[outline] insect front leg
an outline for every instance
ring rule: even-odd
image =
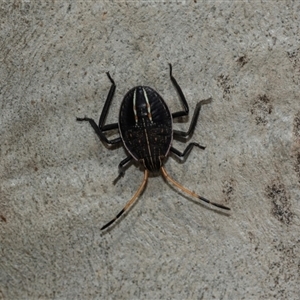
[[[180,98],[180,100],[184,108],[184,110],[173,113],[172,114],[173,119],[179,117],[185,116],[189,114],[189,107],[185,97],[179,85],[174,77],[173,78],[172,71],[172,66],[173,65],[169,64],[170,70],[170,78]]]
[[[102,130],[101,130],[93,119],[86,117],[82,118],[76,118],[77,121],[88,121],[93,128],[96,133],[100,139],[102,141],[106,143],[111,145],[120,143],[121,142],[121,138],[119,137],[114,139],[108,140],[106,136],[104,134]],[[110,129],[114,129],[116,128],[112,128]],[[112,125],[114,124],[109,124]]]
[[[100,116],[99,122],[98,126],[95,121],[92,119],[87,117],[81,118],[76,118],[77,121],[85,121],[89,122],[100,139],[102,141],[110,145],[117,144],[121,142],[121,138],[120,137],[109,140],[105,135],[104,132],[116,129],[118,129],[118,123],[115,123],[104,125],[114,94],[116,87],[114,80],[113,80],[110,75],[107,71],[107,75],[110,80],[112,84],[109,91],[107,98],[105,102],[104,107]]]
[[[197,103],[196,107],[194,111],[194,114],[191,121],[188,131],[173,130],[173,134],[174,138],[187,138],[192,135],[195,129],[199,116],[202,104],[203,105],[209,103],[212,101],[212,98],[208,98]]]
[[[211,102],[212,98],[208,98],[199,102],[196,106],[188,131],[186,133],[185,131],[173,130],[174,138],[184,138],[189,136],[193,134],[199,115],[201,108],[202,104],[206,104]],[[184,110],[173,113],[172,114],[173,119],[178,117],[187,116],[189,113],[189,107],[185,97],[179,85],[174,77],[173,78],[172,71],[172,66],[173,65],[169,64],[170,68],[170,78],[180,98],[180,100],[184,108]]]

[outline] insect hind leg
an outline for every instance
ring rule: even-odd
[[[123,167],[133,159],[132,156],[129,156],[127,157],[120,162],[118,166],[118,172],[119,172],[118,176],[114,179],[113,184],[115,185],[119,179],[125,175],[125,168],[127,167]]]
[[[145,169],[143,182],[142,183],[136,192],[133,196],[126,204],[122,210],[117,214],[115,218],[110,221],[101,228],[102,231],[111,225],[121,217],[135,202],[144,189],[148,179],[149,173],[149,171]]]
[[[212,202],[209,200],[201,196],[200,196],[194,192],[191,191],[186,188],[169,176],[164,167],[161,167],[162,174],[165,179],[170,182],[178,188],[187,194],[191,196],[199,199],[205,202],[222,209],[229,210],[230,210],[230,208],[218,203]]]
[[[176,155],[177,157],[182,158],[183,158],[183,161],[185,161],[189,155],[194,146],[198,147],[199,148],[204,150],[205,148],[206,147],[199,145],[201,144],[195,143],[194,142],[189,144],[188,145],[183,152],[181,152],[175,148],[173,147],[170,148],[170,151]]]

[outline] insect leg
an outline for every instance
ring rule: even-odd
[[[116,85],[114,81],[111,77],[109,73],[110,72],[106,72],[107,75],[112,84],[111,86],[106,100],[102,111],[100,117],[99,122],[99,126],[100,130],[104,131],[118,128],[118,124],[117,123],[106,125],[104,125],[106,118],[108,114],[109,109],[112,102],[116,87]]]
[[[226,210],[230,210],[231,209],[225,206],[211,201],[205,198],[200,196],[194,192],[191,191],[186,188],[169,176],[164,167],[161,167],[161,170],[164,178],[169,181],[173,184],[178,188],[189,195],[193,197],[195,197],[205,202],[215,206]]]
[[[169,64],[170,70],[170,78],[176,90],[179,95],[181,103],[183,104],[184,110],[173,113],[172,114],[173,119],[178,117],[185,116],[189,114],[189,107],[184,95],[179,85],[174,77],[173,78],[172,71],[172,66],[173,65]]]
[[[142,183],[136,192],[133,196],[126,204],[122,210],[117,214],[115,218],[110,221],[100,229],[103,230],[110,226],[112,224],[118,219],[120,218],[122,214],[128,210],[134,203],[138,197],[142,192],[143,191],[148,179],[149,171],[146,169],[145,169],[143,182]]]
[[[93,119],[86,117],[82,118],[78,118],[77,116],[76,120],[79,121],[88,121],[93,128],[96,133],[100,139],[100,140],[105,142],[110,145],[119,143],[122,141],[120,137],[110,140],[109,141],[105,135],[104,136],[103,130],[101,130]],[[114,125],[115,124],[110,124],[110,125]],[[116,129],[114,128],[109,128],[112,129]],[[108,126],[110,126],[109,125],[105,125]],[[118,125],[117,123],[116,125]],[[108,128],[107,130],[109,130]]]
[[[184,162],[186,160],[194,146],[199,147],[199,148],[204,150],[205,148],[206,147],[199,145],[201,144],[195,143],[192,143],[188,144],[188,145],[183,152],[181,152],[175,148],[173,147],[170,148],[170,151],[176,155],[181,158],[183,158]]]
[[[108,144],[116,144],[120,142],[121,142],[121,137],[110,140],[107,139],[103,132],[115,129],[119,128],[118,127],[118,123],[116,123],[104,125],[114,94],[116,87],[114,80],[113,80],[110,75],[107,71],[107,75],[112,84],[109,91],[107,98],[105,102],[104,107],[100,116],[99,123],[99,127],[93,119],[87,117],[81,118],[76,118],[77,121],[88,121],[93,128],[100,139],[100,140],[105,142]]]
[[[197,103],[188,131],[186,133],[185,131],[173,130],[173,134],[174,138],[186,138],[193,134],[194,131],[197,123],[198,118],[200,113],[201,107],[204,104],[206,104],[211,102],[212,98],[208,98]]]
[[[181,137],[187,137],[192,134],[195,128],[199,115],[201,107],[204,104],[211,102],[212,98],[208,98],[210,99],[203,100],[199,102],[196,106],[192,120],[190,124],[190,126],[187,132],[177,130],[173,130],[174,138]],[[179,117],[185,116],[189,114],[189,107],[185,97],[179,85],[174,77],[173,78],[172,71],[172,66],[173,65],[169,64],[170,68],[170,77],[173,84],[179,95],[181,103],[183,104],[184,110],[173,113],[172,114],[173,119]]]
[[[114,178],[113,184],[117,184],[116,183],[119,179],[125,175],[125,170],[124,166],[133,159],[132,156],[129,156],[127,157],[120,162],[118,166],[118,170],[119,174],[115,180]]]

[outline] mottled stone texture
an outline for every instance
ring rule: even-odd
[[[299,231],[300,197],[300,6],[299,1],[89,1],[58,1],[2,0],[0,4],[0,150],[0,299],[274,299],[299,299],[300,245]],[[229,214],[191,199],[170,186],[159,176],[151,176],[145,191],[134,206],[113,228],[104,233],[99,229],[118,213],[135,192],[143,178],[143,169],[133,163],[116,185],[111,184],[117,175],[117,164],[127,156],[123,148],[110,149],[99,141],[89,124],[76,122],[76,117],[88,116],[98,120],[110,86],[105,72],[109,71],[117,85],[114,101],[107,119],[108,123],[117,122],[119,105],[126,92],[135,85],[149,85],[160,93],[173,111],[180,109],[180,102],[168,74],[168,62],[173,63],[173,74],[183,89],[192,112],[198,101],[212,96],[213,102],[203,106],[194,136],[190,139],[206,146],[206,150],[194,149],[184,164],[170,157],[165,166],[171,176],[190,189],[211,200],[232,208]],[[176,129],[186,130],[191,116],[173,124]],[[180,142],[173,143],[181,151],[186,146]]]

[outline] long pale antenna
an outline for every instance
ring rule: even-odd
[[[200,196],[194,192],[191,191],[186,188],[169,176],[164,167],[161,167],[162,174],[165,179],[169,181],[173,184],[178,188],[184,192],[191,196],[199,199],[205,202],[215,206],[226,210],[230,210],[230,208],[225,206],[211,201],[201,196]]]
[[[145,185],[146,185],[149,174],[149,170],[145,169],[143,182],[142,183],[136,192],[133,196],[126,204],[123,209],[119,212],[115,218],[110,221],[100,229],[103,230],[110,226],[112,224],[118,219],[120,218],[122,214],[128,210],[134,203],[138,197],[142,192],[144,189]]]

